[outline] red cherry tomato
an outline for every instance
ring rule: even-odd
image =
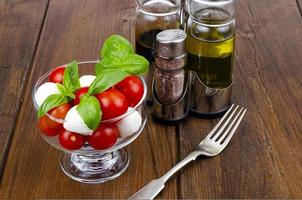
[[[122,93],[117,90],[112,88],[101,93],[96,95],[96,96],[100,103],[102,111],[102,119],[107,120],[105,119],[110,119],[121,115],[125,113],[127,111],[128,107],[128,102],[126,98]]]
[[[116,126],[112,124],[102,124],[104,125],[100,125],[99,128],[95,131],[94,131],[92,135],[87,137],[87,140],[92,147],[98,150],[101,150],[109,148],[113,146],[116,142],[119,134],[118,130]]]
[[[66,149],[71,150],[75,150],[79,149],[84,145],[85,141],[85,136],[72,132],[68,131],[63,129],[59,134],[59,141],[62,146]]]
[[[130,107],[134,107],[141,99],[144,93],[144,89],[143,84],[136,76],[129,76],[124,79],[124,80],[120,82],[115,86],[113,87],[115,88],[124,94],[128,100],[129,104]]]
[[[46,115],[45,115],[40,118],[39,119],[38,123],[38,127],[44,134],[49,136],[53,136],[57,135],[59,131],[63,128],[63,124],[62,124],[51,119]],[[66,103],[52,109],[47,113],[57,119],[64,119],[67,113],[71,108],[71,105],[68,103]]]
[[[89,88],[90,87],[82,87],[84,88],[80,88],[80,89],[76,91],[75,96],[75,98],[73,102],[74,102],[74,105],[76,105],[80,103],[80,98],[88,92]]]
[[[37,127],[38,125],[38,127],[42,132],[43,133],[48,136],[56,136],[59,132],[62,127],[63,126],[61,126],[57,128],[51,128],[53,127],[49,126],[49,122],[53,121],[49,119],[48,116],[45,115],[40,118],[39,119]]]
[[[54,69],[49,76],[49,80],[50,82],[59,83],[63,83],[64,72],[65,70],[65,65],[63,66],[61,66]]]

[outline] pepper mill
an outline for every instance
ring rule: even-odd
[[[153,100],[152,115],[154,119],[161,122],[171,124],[178,122],[186,117],[189,111],[189,96],[190,96],[188,79],[185,67],[187,60],[186,48],[185,47],[186,35],[185,31],[178,29],[171,29],[160,32],[156,37],[155,61],[153,65],[153,73],[152,92]]]

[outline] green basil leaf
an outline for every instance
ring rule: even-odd
[[[75,99],[75,94],[68,92],[70,93],[66,93],[66,96],[71,98],[74,99]]]
[[[130,74],[137,75],[142,74],[148,71],[149,67],[149,63],[147,59],[142,56],[135,54],[131,54],[129,55],[128,55],[123,59],[122,64],[121,70],[125,71]]]
[[[112,35],[105,41],[103,47],[101,51],[101,58],[110,57],[114,57],[122,59],[124,57],[129,54],[135,53],[132,45],[128,40],[121,36],[117,35]]]
[[[82,97],[80,103],[76,108],[76,109],[84,121],[88,128],[89,128],[92,130],[96,130],[98,127],[100,123],[101,119],[101,110],[99,102],[96,97],[92,96],[86,96],[86,95]]]
[[[101,60],[96,66],[96,74],[99,75],[101,71],[105,69],[112,68],[117,68],[128,73],[133,75],[137,75],[142,74],[148,71],[149,67],[149,62],[143,57],[139,55],[135,54],[130,54],[126,56],[121,60],[117,58],[111,57],[107,57]]]
[[[80,88],[80,83],[79,79],[78,66],[76,61],[72,61],[74,62],[69,63],[65,69],[64,73],[63,84],[68,91],[72,93],[76,91],[76,90]]]
[[[124,79],[125,77],[129,76],[129,74],[119,69],[111,68],[107,68],[109,69],[105,69],[99,72],[99,74],[90,86],[87,94],[90,95],[97,94],[95,93],[100,93],[104,91],[113,86]]]
[[[47,97],[47,98],[39,108],[38,112],[38,116],[39,118],[46,114],[47,112],[53,108],[54,108],[60,105],[68,102],[69,101],[68,97],[67,97],[62,94],[54,94]]]
[[[66,89],[62,84],[58,83],[56,83],[58,89],[61,94],[65,95],[67,93]]]
[[[73,94],[73,93],[68,91],[62,84],[58,83],[56,83],[56,84],[58,88],[59,92],[65,96],[69,97],[73,99],[75,99],[75,94]]]
[[[96,74],[97,76],[101,73],[100,72],[107,68],[118,68],[122,66],[122,64],[121,60],[115,57],[106,57],[102,59],[96,64]]]

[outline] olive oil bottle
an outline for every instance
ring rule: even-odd
[[[222,20],[228,16],[222,9],[209,8],[194,12],[194,16],[190,17],[188,21],[187,32],[188,38],[187,38],[188,64],[188,68],[196,72],[200,80],[206,85],[211,88],[216,88],[220,89],[228,87],[232,82],[232,71],[235,39],[234,24],[229,21],[224,21]],[[221,18],[210,18],[213,16],[218,16]],[[212,14],[206,17],[208,13]]]
[[[231,84],[232,80],[232,72],[234,49],[234,35],[230,38],[218,40],[206,40],[195,37],[189,34],[187,41],[188,61],[188,65],[189,69],[196,72],[203,83],[209,87],[214,88],[226,88]]]
[[[232,103],[233,69],[233,62],[235,42],[235,0],[201,0],[187,0],[189,17],[186,24],[187,38],[186,49],[188,53],[188,60],[187,68],[190,72],[191,87],[190,106],[191,108],[190,113],[195,116],[203,118],[212,118],[221,117],[228,109]]]

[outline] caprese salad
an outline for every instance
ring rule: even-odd
[[[82,148],[85,144],[90,146],[97,150],[103,150],[112,147],[120,136],[122,138],[130,136],[139,130],[142,120],[140,113],[133,109],[141,102],[144,92],[144,86],[138,75],[145,73],[149,67],[149,63],[145,58],[134,53],[133,47],[129,41],[123,37],[118,35],[111,35],[104,43],[103,47],[100,52],[100,60],[96,65],[95,74],[79,76],[78,63],[74,61],[66,65],[55,68],[48,77],[48,81],[39,86],[35,93],[35,102],[38,108],[38,127],[44,135],[51,137],[56,137],[62,147],[68,150],[77,150]],[[123,115],[128,112],[131,113],[120,119],[111,123],[105,123]]]

